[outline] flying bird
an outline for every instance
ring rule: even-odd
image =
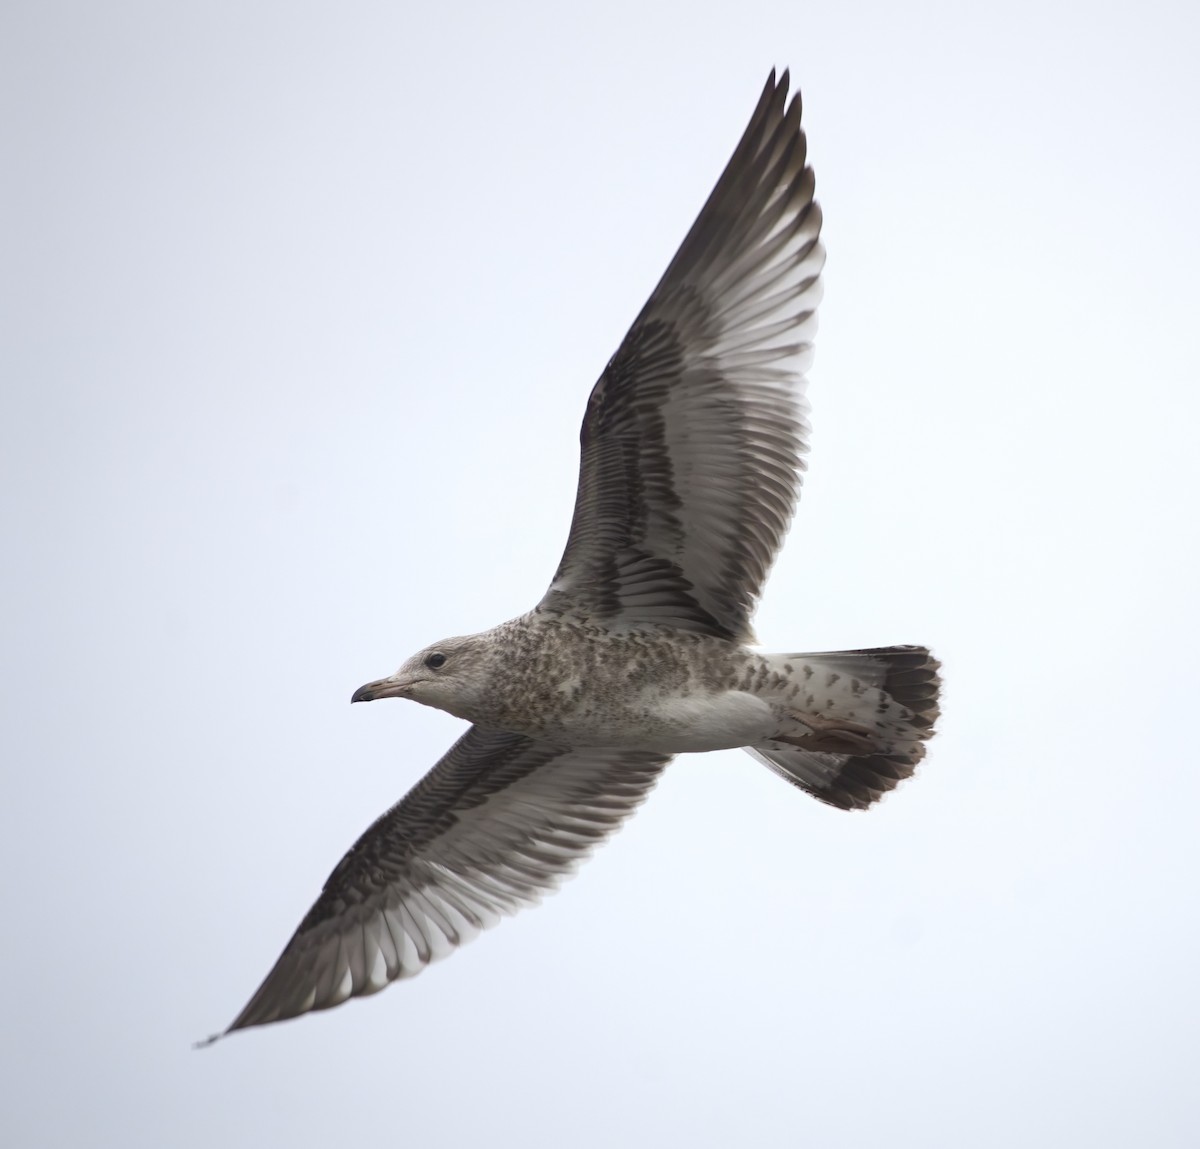
[[[643,801],[673,755],[741,747],[796,787],[841,810],[865,809],[914,772],[938,715],[939,664],[923,646],[904,646],[826,653],[764,653],[755,647],[750,618],[796,507],[809,432],[804,373],[810,364],[825,255],[798,95],[788,100],[789,77],[772,72],[743,136],[681,247],[591,392],[583,422],[577,498],[564,554],[545,595],[529,613],[480,634],[444,639],[410,657],[394,674],[359,687],[352,702],[402,697],[447,711],[473,724],[436,765],[347,851],[261,986],[224,1033],[332,1007],[418,973],[492,924],[552,890]]]

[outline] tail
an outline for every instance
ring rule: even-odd
[[[940,665],[923,646],[898,646],[885,648],[785,656],[793,662],[802,660],[834,687],[833,711],[822,711],[823,716],[836,719],[843,699],[855,730],[862,731],[861,703],[870,700],[880,726],[878,746],[858,754],[778,746],[747,748],[749,753],[788,781],[822,801],[842,809],[865,809],[914,773],[925,752],[925,743],[933,734],[939,711]]]

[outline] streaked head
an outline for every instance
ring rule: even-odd
[[[351,702],[370,701],[389,697],[406,698],[469,719],[478,708],[487,678],[486,655],[482,635],[449,638],[428,647],[411,657],[391,676],[370,682],[357,689],[352,696]]]

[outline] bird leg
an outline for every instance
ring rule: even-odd
[[[810,729],[812,733],[799,736],[777,734],[773,740],[805,750],[839,754],[860,755],[877,753],[879,749],[876,739],[869,728],[849,721],[825,718],[807,714],[797,720]]]

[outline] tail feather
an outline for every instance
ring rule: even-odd
[[[881,692],[880,709],[893,710],[888,701],[904,709],[899,715],[888,713],[892,730],[877,752],[855,755],[778,746],[746,748],[749,753],[782,777],[822,801],[842,809],[865,809],[912,774],[925,754],[925,742],[932,736],[939,713],[940,665],[927,649],[916,645],[786,656],[847,677],[854,696],[854,683]],[[898,738],[893,730],[898,716],[902,728]]]

